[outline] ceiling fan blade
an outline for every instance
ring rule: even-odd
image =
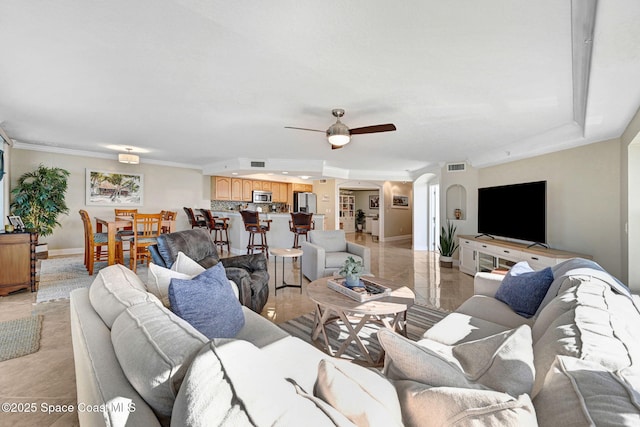
[[[326,130],[320,130],[305,128],[295,127],[285,126],[285,128],[290,129],[300,130],[309,131],[319,132],[326,133]]]
[[[350,130],[351,135],[362,134],[377,133],[382,132],[395,131],[396,129],[395,124],[383,124],[381,125],[376,125],[357,128]]]
[[[331,148],[332,150],[339,149],[343,148],[345,146],[343,145],[333,145],[332,143]]]

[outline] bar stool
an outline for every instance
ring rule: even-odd
[[[292,247],[297,249],[301,247],[299,244],[299,236],[304,235],[306,241],[307,237],[307,233],[311,230],[315,229],[315,223],[312,219],[313,213],[300,212],[291,213],[291,219],[289,222],[290,231],[294,233],[294,242]]]
[[[242,210],[241,213],[243,221],[245,226],[245,230],[250,233],[247,248],[247,254],[253,253],[255,249],[260,249],[261,252],[265,253],[267,258],[269,257],[268,246],[266,232],[270,230],[271,219],[262,221],[267,224],[265,225],[260,223],[259,215],[257,211]],[[255,234],[260,234],[261,239],[260,244],[255,244]]]
[[[223,217],[213,216],[210,210],[206,209],[200,209],[201,212],[209,229],[210,233],[213,233],[214,242],[216,247],[220,246],[220,252],[224,253],[223,247],[226,246],[229,253],[230,253],[230,244],[228,232],[228,224],[229,218]]]
[[[192,229],[197,228],[202,228],[206,227],[206,223],[205,220],[195,215],[192,208],[187,207],[183,207],[184,210],[186,215],[192,228]]]

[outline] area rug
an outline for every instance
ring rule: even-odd
[[[0,362],[34,353],[39,350],[42,322],[43,315],[31,316],[23,318],[0,322]]]
[[[81,288],[88,288],[95,279],[97,272],[108,266],[106,262],[97,262],[94,266],[94,274],[90,277],[84,265],[83,256],[70,256],[46,259],[41,262],[40,273],[40,278],[36,300],[36,303],[40,303],[64,299],[68,299],[71,291]],[[146,283],[148,270],[145,264],[137,266],[137,273],[144,283]],[[127,259],[125,265],[129,266]]]
[[[418,340],[426,330],[445,317],[449,313],[434,308],[416,304],[407,311],[407,337],[413,340]],[[297,337],[306,342],[311,343],[324,350],[322,335],[316,344],[311,342],[311,334],[314,323],[314,313],[312,312],[280,324],[278,326],[293,336]],[[374,323],[369,323],[360,330],[359,335],[362,341],[375,360],[381,352],[381,347],[377,339],[376,334],[380,326]],[[326,325],[326,330],[329,337],[329,343],[335,352],[348,336],[347,328],[340,322],[331,322]],[[364,360],[360,350],[356,344],[352,342],[341,357],[346,359],[359,360]],[[357,319],[351,324],[355,326]]]

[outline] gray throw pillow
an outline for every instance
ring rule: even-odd
[[[190,324],[209,339],[218,338],[234,338],[244,326],[245,321],[240,302],[234,294],[225,273],[224,266],[220,263],[190,280],[172,278],[169,287],[169,300],[173,312]]]
[[[537,271],[533,270],[525,260],[516,264],[512,267],[503,280],[494,297],[510,306],[515,312],[524,317],[530,318],[536,313],[548,290],[554,279],[552,271],[550,267]]]

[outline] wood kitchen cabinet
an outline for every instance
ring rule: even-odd
[[[36,260],[35,249],[37,240],[36,234],[30,233],[0,233],[0,273],[0,295],[4,296],[16,291],[23,289],[30,289],[33,293],[36,289],[35,275],[36,271]]]
[[[234,201],[242,201],[243,199],[243,186],[242,179],[238,178],[232,178],[231,181],[231,200]]]
[[[231,178],[219,176],[214,176],[216,177],[212,177],[212,200],[231,200]]]
[[[245,201],[250,202],[252,201],[253,181],[244,179],[242,181],[242,200]]]

